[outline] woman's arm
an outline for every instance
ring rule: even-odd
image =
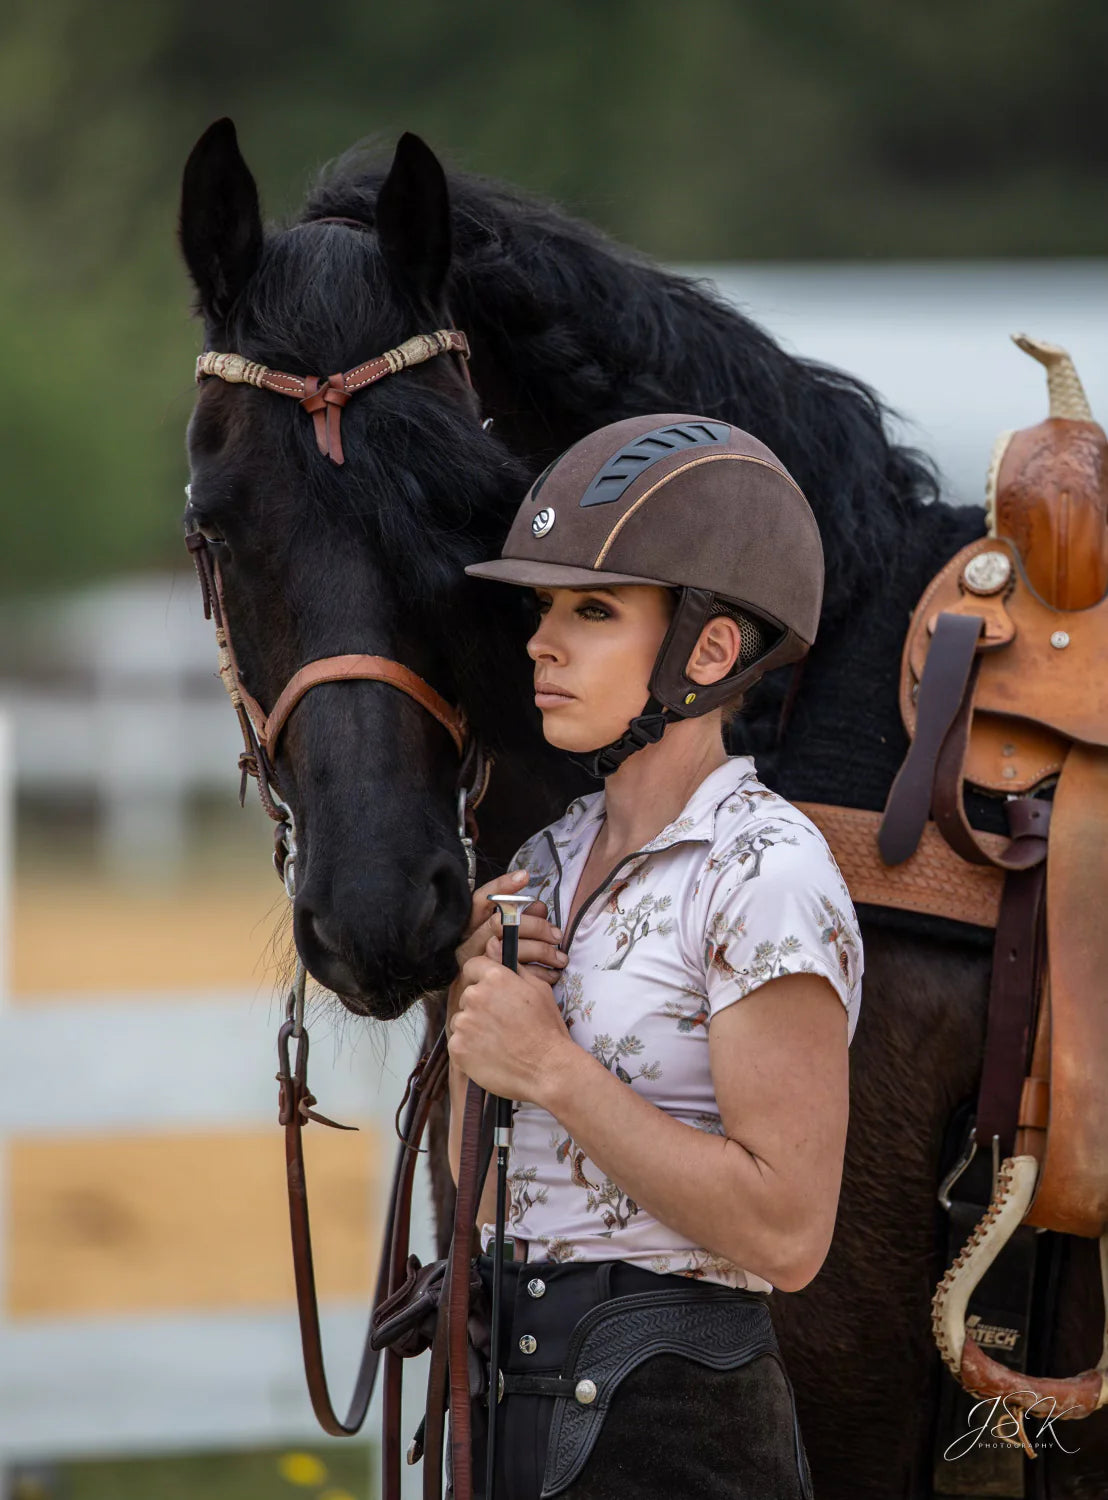
[[[498,961],[501,955],[502,926],[497,909],[488,898],[490,894],[514,894],[527,883],[528,871],[522,868],[495,878],[473,892],[471,916],[462,943],[455,952],[461,970],[448,991],[445,1027],[449,1038],[466,986],[465,961],[478,952]],[[547,904],[539,899],[524,909],[519,924],[518,963],[548,986],[556,982],[567,956],[556,946],[562,933],[547,920]],[[457,1184],[460,1167],[463,1118],[468,1077],[451,1054],[448,1083],[449,1099],[448,1161],[453,1181]],[[476,1217],[477,1224],[493,1220],[495,1213],[495,1180],[491,1172],[485,1182]]]
[[[624,1083],[569,1038],[552,995],[480,956],[466,964],[473,974],[450,1043],[452,1056],[487,1088],[534,1101],[560,1121],[579,1148],[627,1194],[663,1224],[786,1291],[798,1290],[816,1276],[829,1248],[838,1203],[848,1112],[847,1013],[829,981],[816,974],[785,975],[769,981],[718,1013],[710,1023],[709,1042],[712,1077],[725,1135],[712,1135],[675,1120]]]

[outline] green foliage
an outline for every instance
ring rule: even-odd
[[[295,0],[163,0],[159,3],[10,0],[0,24],[0,194],[5,232],[0,250],[0,405],[7,509],[0,586],[13,588],[178,559],[184,425],[191,402],[189,292],[173,246],[179,173],[193,140],[215,116],[232,113],[270,214],[291,211],[317,168],[357,139],[415,129],[455,165],[498,175],[555,198],[658,257],[680,260],[1102,254],[1108,241],[1108,202],[1101,190],[1108,147],[1100,73],[1108,39],[1108,11],[1099,0],[938,0],[927,6],[882,5],[881,0],[777,0],[771,5],[722,0],[571,0],[540,6],[485,0],[458,7],[443,0],[332,0],[320,25]]]
[[[133,1460],[101,1460],[65,1465],[60,1495],[66,1500],[298,1500],[362,1500],[377,1488],[372,1482],[372,1449],[368,1443],[337,1442],[290,1455],[275,1451],[191,1455]],[[289,1466],[289,1458],[302,1460],[299,1466]]]

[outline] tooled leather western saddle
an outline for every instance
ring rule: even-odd
[[[992,1153],[991,1199],[932,1298],[933,1332],[943,1361],[964,1389],[977,1397],[1004,1397],[1017,1434],[996,1433],[1034,1457],[1022,1420],[1034,1402],[1055,1397],[1060,1417],[1081,1418],[1108,1403],[1108,1338],[1097,1366],[1065,1379],[1038,1377],[993,1358],[966,1327],[969,1298],[1021,1225],[1100,1239],[1102,1276],[1108,1292],[1108,887],[1108,440],[1093,416],[1066,351],[1019,335],[1014,342],[1047,368],[1051,415],[1036,426],[999,437],[988,476],[987,533],[959,551],[929,583],[912,616],[902,654],[898,701],[911,744],[881,813],[819,804],[797,803],[824,831],[854,900],[996,928],[984,1060],[976,1107],[961,1160],[945,1181],[939,1199],[950,1211],[949,1190],[978,1149]],[[1011,838],[972,828],[963,800],[966,787],[1005,798]]]

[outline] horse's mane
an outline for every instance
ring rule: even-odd
[[[499,385],[527,404],[533,451],[524,456],[534,472],[586,431],[630,415],[677,409],[731,420],[753,432],[776,452],[804,490],[819,520],[827,562],[823,625],[844,617],[902,546],[906,525],[938,491],[934,469],[922,455],[891,441],[884,426],[888,411],[872,389],[851,375],[790,353],[703,282],[662,268],[550,204],[474,174],[450,173],[454,253],[448,295],[454,318],[470,334],[480,365],[497,369]],[[373,224],[375,199],[387,168],[361,148],[346,154],[310,195],[302,217],[347,216]]]

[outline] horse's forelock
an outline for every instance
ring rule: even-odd
[[[351,367],[399,343],[412,332],[411,311],[393,292],[374,236],[340,225],[309,224],[271,232],[266,239],[258,269],[232,310],[227,332],[238,352],[293,373],[325,375]]]

